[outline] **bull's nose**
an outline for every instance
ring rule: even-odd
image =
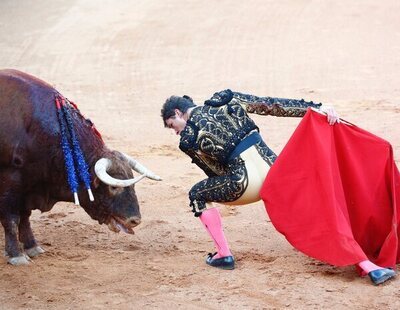
[[[141,218],[139,217],[132,217],[127,220],[127,224],[131,226],[132,227],[134,227],[140,224],[141,222]]]

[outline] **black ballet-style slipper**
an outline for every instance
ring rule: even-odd
[[[206,259],[206,263],[211,266],[214,267],[226,270],[233,270],[235,266],[235,262],[233,256],[229,256],[213,259],[213,257],[218,253],[209,253]]]
[[[375,286],[383,283],[391,279],[396,275],[395,271],[389,268],[383,268],[385,269],[380,269],[374,270],[368,273],[368,275]]]

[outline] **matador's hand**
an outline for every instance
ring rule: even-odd
[[[334,125],[336,123],[340,123],[340,120],[338,115],[335,110],[332,106],[321,106],[319,110],[327,114],[327,120],[330,125]]]

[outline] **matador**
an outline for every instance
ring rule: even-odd
[[[228,89],[216,93],[201,106],[197,106],[189,96],[173,96],[167,99],[162,108],[161,113],[165,127],[173,129],[180,138],[179,148],[192,159],[192,162],[202,169],[208,177],[194,185],[189,192],[189,204],[195,216],[199,218],[214,242],[217,252],[207,254],[206,263],[211,266],[224,269],[234,269],[235,261],[229,247],[222,228],[221,217],[217,208],[213,207],[212,202],[234,205],[245,205],[260,200],[260,190],[270,167],[278,157],[264,142],[254,121],[249,117],[249,113],[282,117],[303,117],[309,108],[313,108],[326,112],[328,122],[333,125],[340,120],[333,108],[324,106],[320,103],[309,102],[302,100],[267,97],[259,97],[232,91]],[[367,273],[376,272],[372,276],[383,282],[394,276],[394,271],[376,266],[371,261],[361,262],[361,266]]]

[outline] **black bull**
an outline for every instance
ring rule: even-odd
[[[52,86],[30,75],[14,70],[0,70],[0,219],[5,231],[5,253],[8,257],[8,262],[15,265],[25,264],[29,263],[29,258],[45,252],[37,243],[32,232],[29,218],[33,209],[49,211],[57,201],[71,201],[73,196],[68,186],[63,154],[60,144],[60,129],[55,102],[55,98],[60,95]],[[89,200],[86,189],[80,187],[78,193],[81,205],[90,216],[101,224],[105,223],[115,232],[122,231],[133,233],[132,228],[140,223],[141,217],[138,203],[133,184],[144,176],[157,180],[161,179],[126,154],[108,149],[93,127],[91,122],[83,117],[78,110],[72,108],[71,113],[73,124],[91,175],[91,186],[94,196],[94,201]],[[132,168],[140,173],[141,177],[133,178]]]

